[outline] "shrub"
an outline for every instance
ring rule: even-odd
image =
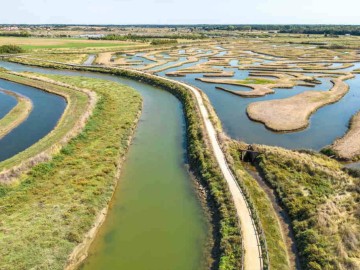
[[[4,46],[0,46],[0,53],[5,54],[12,54],[23,53],[24,51],[20,46],[14,45],[2,45]]]

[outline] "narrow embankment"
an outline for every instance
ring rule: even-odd
[[[350,124],[348,132],[341,138],[335,141],[331,148],[335,153],[336,157],[337,157],[343,160],[350,160],[359,159],[360,157],[360,112],[359,112],[355,115],[354,115],[350,122]]]
[[[18,102],[16,106],[7,114],[2,118],[0,120],[0,139],[2,138],[27,119],[31,111],[33,106],[31,100],[24,96],[11,91],[5,90],[0,89],[0,91],[13,96],[16,98]]]

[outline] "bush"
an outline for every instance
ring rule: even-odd
[[[25,51],[22,48],[16,45],[2,45],[4,46],[0,46],[0,53],[5,54],[13,54],[22,53]]]

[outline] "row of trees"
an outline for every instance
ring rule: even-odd
[[[21,31],[19,32],[0,32],[0,36],[4,36],[19,37],[29,37],[32,35],[29,32],[25,31]]]
[[[205,38],[205,36],[201,34],[184,34],[180,35],[176,34],[172,35],[136,35],[132,34],[124,35],[110,34],[103,37],[89,37],[89,39],[98,40],[117,40],[124,41],[128,40],[141,41],[147,41],[155,39],[164,39],[164,38],[169,40],[184,39],[201,39]]]
[[[239,31],[254,31],[252,30],[261,31],[277,31],[281,33],[289,33],[312,34],[317,34],[340,35],[350,34],[353,35],[360,35],[360,25],[206,25],[201,28],[206,31],[216,30]]]

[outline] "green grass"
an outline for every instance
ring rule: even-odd
[[[274,84],[275,82],[274,80],[266,79],[247,78],[244,80],[238,80],[235,82],[242,84]]]
[[[360,194],[359,189],[360,179],[352,177],[341,169],[341,164],[320,154],[305,152],[301,153],[280,148],[260,146],[261,151],[266,153],[259,156],[259,165],[267,181],[275,190],[290,216],[303,268],[311,270],[330,269],[358,269],[359,264],[360,244],[360,208],[359,204]]]
[[[74,53],[35,53],[37,54],[33,54],[29,57],[47,61],[51,61],[67,63],[74,64],[81,64],[88,58],[88,54]]]
[[[93,114],[87,123],[83,132],[75,138],[54,157],[52,161],[38,165],[25,175],[18,186],[8,187],[0,186],[0,238],[2,243],[0,250],[0,269],[63,269],[68,256],[76,245],[82,240],[82,236],[91,228],[97,213],[108,204],[116,184],[116,172],[119,167],[120,158],[125,154],[138,112],[141,107],[141,97],[131,88],[111,82],[77,77],[50,76],[55,79],[78,86],[94,90],[100,97]]]

